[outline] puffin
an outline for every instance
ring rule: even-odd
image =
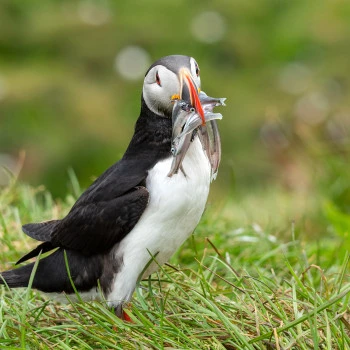
[[[204,127],[206,123],[203,107],[200,98],[201,91],[200,70],[195,58],[181,55],[172,55],[161,58],[151,65],[145,75],[141,98],[141,107],[132,138],[122,158],[103,173],[81,195],[64,218],[37,223],[30,223],[22,226],[23,233],[42,243],[20,259],[16,265],[39,256],[31,288],[54,295],[73,295],[77,290],[84,300],[104,299],[120,318],[125,319],[123,308],[131,299],[138,281],[149,276],[168,260],[194,231],[204,211],[212,178],[212,171],[210,160],[197,132],[193,133],[181,165],[181,170],[169,175],[173,160],[172,148],[174,116],[173,111],[175,102],[180,100],[194,111]],[[10,288],[27,287],[36,263],[31,263],[0,273],[0,284],[5,284]]]

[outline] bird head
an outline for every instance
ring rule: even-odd
[[[143,98],[148,108],[154,113],[161,116],[171,118],[174,101],[180,99],[193,106],[205,125],[204,112],[199,98],[200,86],[200,72],[199,67],[194,58],[180,55],[170,55],[162,58],[158,60],[150,67],[145,76],[143,88]]]

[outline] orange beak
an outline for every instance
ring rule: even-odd
[[[201,118],[202,120],[202,125],[205,125],[205,118],[204,113],[199,97],[198,92],[199,94],[199,90],[196,86],[189,71],[185,68],[184,68],[180,70],[181,88],[181,95],[182,93],[184,81],[189,91],[191,105],[193,106]]]

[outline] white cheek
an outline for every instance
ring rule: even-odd
[[[168,106],[170,106],[170,100],[169,96],[165,96],[163,92],[161,87],[156,84],[152,83],[154,84],[150,84],[144,85],[143,90],[143,96],[146,104],[151,111],[156,114],[164,116],[163,110]]]
[[[163,66],[155,66],[149,73],[145,79],[143,89],[143,97],[148,108],[153,112],[160,115],[164,116],[164,111],[171,112],[173,106],[171,102],[171,98],[174,94],[178,94],[180,89],[180,84],[177,75]],[[156,83],[154,78],[157,71],[160,79],[161,87]]]

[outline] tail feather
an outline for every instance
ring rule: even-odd
[[[74,289],[72,286],[67,270],[64,251],[62,248],[57,250],[48,256],[40,259],[33,280],[32,287],[47,293],[53,292],[58,293],[64,292],[69,293],[74,293]],[[92,288],[98,285],[98,281],[101,276],[104,266],[108,265],[113,270],[112,264],[105,262],[105,259],[109,259],[109,255],[95,255],[91,257],[87,257],[77,252],[67,250],[66,253],[70,273],[73,282],[78,291],[88,291]],[[34,267],[34,263],[27,264],[18,268],[0,273],[0,284],[7,284],[10,288],[27,287]],[[109,282],[113,279],[113,273],[108,279]]]
[[[48,221],[40,223],[31,223],[23,225],[22,228],[23,232],[30,237],[39,241],[50,241],[51,239],[52,234],[57,226],[59,224],[60,220],[50,220],[52,221]]]
[[[11,270],[3,272],[0,273],[0,285],[5,284],[9,286],[7,287],[13,288],[24,287],[28,286],[29,281],[32,270],[34,265],[30,264],[22,267],[18,269]]]
[[[42,254],[47,252],[56,248],[56,247],[51,244],[51,242],[45,242],[39,245],[34,249],[25,255],[20,259],[16,262],[16,266],[17,265],[34,257],[38,256],[41,251]]]

